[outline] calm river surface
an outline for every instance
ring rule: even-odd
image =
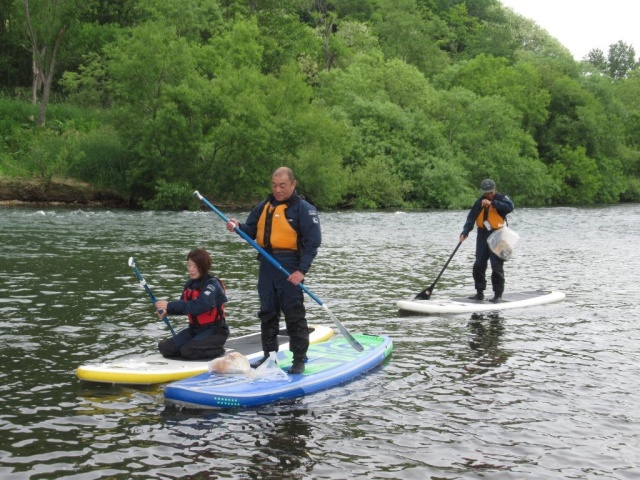
[[[229,295],[228,317],[234,336],[258,331],[255,251],[237,235],[227,232],[221,220],[210,212],[159,213],[81,209],[0,207],[0,478],[5,479],[285,479],[463,479],[470,478],[531,479],[563,478],[640,479],[640,255],[640,205],[597,208],[516,209],[509,223],[521,236],[512,259],[506,264],[507,290],[558,289],[567,293],[565,302],[485,316],[399,316],[395,301],[413,296],[432,283],[456,245],[467,212],[321,213],[323,244],[306,283],[352,333],[390,334],[396,349],[382,367],[342,387],[287,402],[248,410],[215,412],[178,410],[164,405],[161,386],[136,388],[81,383],[74,370],[84,363],[154,350],[158,340],[168,334],[166,326],[153,315],[149,300],[126,261],[132,255],[158,298],[177,297],[186,278],[185,255],[193,247],[204,246],[214,254],[214,272],[226,281]],[[471,274],[475,237],[473,233],[458,251],[434,291],[434,297],[473,292]],[[333,325],[324,310],[307,297],[309,322]],[[171,319],[176,328],[184,326],[184,318]],[[232,215],[244,220],[246,211]]]

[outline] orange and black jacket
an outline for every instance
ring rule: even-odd
[[[499,224],[500,219],[504,223],[508,214],[514,210],[514,203],[507,195],[500,193],[496,193],[492,201],[489,211],[486,211],[487,215],[487,219],[492,225],[492,229],[498,229],[504,226]],[[476,224],[483,225],[485,212],[482,206],[483,195],[477,199],[469,213],[461,233],[466,236],[471,232]],[[483,229],[485,227],[477,227]]]
[[[294,192],[290,198],[283,202],[277,202],[271,194],[252,209],[245,223],[240,225],[240,229],[246,233],[268,252],[281,251],[290,251],[297,252],[299,257],[297,269],[306,274],[309,270],[321,243],[321,232],[318,214],[315,207]]]
[[[189,324],[193,326],[201,326],[222,320],[224,320],[224,303],[228,301],[222,282],[212,275],[208,273],[198,279],[186,281],[181,299],[169,302],[167,306],[167,313],[170,315],[188,315],[189,319]]]

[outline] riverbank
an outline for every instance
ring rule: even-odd
[[[75,180],[56,178],[49,180],[29,178],[0,177],[0,205],[48,205],[106,207],[130,207],[130,201],[116,192],[96,188],[89,184]]]

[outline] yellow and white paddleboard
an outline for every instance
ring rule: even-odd
[[[133,355],[106,362],[83,365],[76,369],[76,374],[79,379],[84,381],[105,383],[147,385],[164,383],[190,377],[208,370],[209,361],[195,361],[165,358],[159,352],[145,355]],[[227,340],[225,345],[226,351],[238,351],[247,357],[249,361],[261,357],[263,353],[261,345],[260,332]],[[333,328],[326,326],[310,326],[310,344],[323,342],[331,338],[334,333]],[[289,338],[286,334],[286,330],[281,330],[278,340],[280,345],[280,351],[288,350],[289,344]]]

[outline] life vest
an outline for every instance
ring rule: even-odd
[[[197,315],[188,314],[189,322],[192,325],[197,325],[201,326],[225,319],[224,309],[224,305],[219,305],[208,311]],[[182,296],[182,300],[186,302],[196,299],[202,291],[199,289],[185,289]],[[217,280],[226,294],[225,286],[223,282],[215,277],[211,277]],[[206,287],[207,283],[201,284]]]
[[[482,208],[479,214],[476,219],[476,224],[478,228],[486,229],[484,222],[488,221],[490,226],[492,230],[497,230],[501,228],[505,225],[505,220],[498,212],[492,204],[487,208]]]
[[[267,201],[263,209],[257,224],[256,242],[262,247],[268,250],[278,249],[279,250],[298,250],[298,234],[289,223],[286,217],[285,212],[288,207],[288,204],[281,204],[274,207]]]

